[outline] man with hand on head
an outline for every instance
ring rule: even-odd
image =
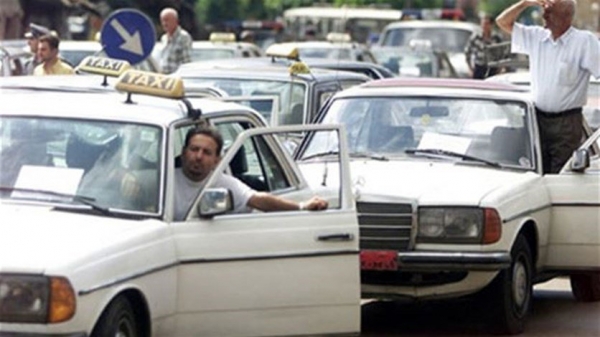
[[[542,148],[544,173],[558,173],[580,143],[583,135],[582,125],[583,121],[582,108],[586,103],[590,76],[600,77],[600,44],[592,32],[577,29],[572,26],[576,5],[575,0],[521,0],[504,11],[497,17],[496,22],[501,29],[511,35],[513,53],[521,53],[529,55],[530,69],[532,78],[531,89],[536,110]],[[533,26],[525,26],[516,22],[522,11],[533,6],[542,7],[545,27]]]
[[[193,128],[187,133],[181,156],[182,167],[175,170],[175,197],[174,220],[182,221],[198,195],[199,191],[204,188],[208,177],[220,162],[223,139],[219,131],[211,127]],[[233,197],[234,207],[233,213],[245,212],[250,208],[264,211],[309,210],[313,211],[326,209],[328,205],[327,201],[318,197],[314,197],[304,202],[300,203],[282,198],[269,193],[255,191],[241,181],[231,175],[220,174],[214,186],[227,188]]]

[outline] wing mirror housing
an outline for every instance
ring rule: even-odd
[[[225,188],[208,188],[203,194],[202,198],[198,204],[197,209],[199,217],[204,218],[211,218],[215,216],[224,214],[233,210],[233,200],[231,194],[229,190]]]
[[[577,172],[582,172],[586,170],[590,165],[590,155],[588,150],[586,149],[579,149],[575,151],[574,151],[572,156],[571,165],[571,170]]]

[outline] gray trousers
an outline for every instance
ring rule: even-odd
[[[557,113],[549,113],[536,108],[538,124],[540,132],[542,150],[543,168],[544,174],[549,173],[558,173],[582,142],[583,132],[583,121],[582,108],[577,108]]]

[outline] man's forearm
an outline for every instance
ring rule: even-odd
[[[252,196],[248,202],[248,206],[265,212],[274,211],[299,210],[299,204],[293,201],[284,199],[274,195],[268,193],[258,192]]]
[[[496,23],[500,29],[509,34],[511,34],[515,22],[522,12],[527,8],[531,6],[536,5],[536,2],[522,0],[511,6],[502,12],[496,19]]]

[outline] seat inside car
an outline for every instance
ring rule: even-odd
[[[521,157],[527,157],[527,151],[528,145],[525,129],[521,128],[498,126],[492,130],[490,142],[490,147],[492,159],[500,161],[502,163],[519,165],[519,161]]]

